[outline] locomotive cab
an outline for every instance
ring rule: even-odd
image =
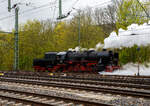
[[[47,68],[50,68],[57,64],[57,52],[46,52],[45,55],[44,59],[45,59],[46,62],[47,60],[46,64]]]
[[[45,56],[44,58],[50,60],[55,61],[57,57],[57,52],[47,52],[46,51]]]

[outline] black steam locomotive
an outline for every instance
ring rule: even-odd
[[[45,53],[45,57],[42,59],[34,59],[33,62],[33,66],[34,70],[39,71],[46,71],[48,70],[50,72],[94,72],[107,71],[111,72],[114,70],[119,68],[118,63],[119,58],[119,54],[117,53],[113,53],[113,51],[108,51],[104,49],[104,50],[100,52],[96,51],[90,51],[78,52],[74,51],[60,52],[49,52]]]

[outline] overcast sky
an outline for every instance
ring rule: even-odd
[[[60,0],[12,0],[12,5],[16,3],[20,3],[19,8],[20,8],[19,11],[21,14],[19,16],[19,23],[24,23],[28,20],[38,19],[39,20],[51,19],[55,20],[57,18],[58,14],[58,1]],[[104,5],[110,4],[111,2],[111,0],[104,0],[106,1],[100,0],[62,0],[63,10],[63,14],[65,14],[72,9],[72,7],[76,8],[77,9],[83,9],[87,7],[102,7]],[[9,0],[0,0],[0,28],[5,31],[9,31],[13,29],[11,28],[14,28],[15,17],[13,16],[15,12],[13,8],[10,14],[7,9],[8,2],[7,4],[7,1]],[[28,4],[30,5],[25,5]]]

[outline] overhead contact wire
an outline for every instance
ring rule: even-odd
[[[22,14],[32,11],[45,7],[47,7],[51,6],[52,8],[52,6],[48,4],[44,4],[44,5],[34,8],[26,10],[21,13],[18,14]],[[0,18],[0,21],[10,18],[16,15],[13,15],[15,14],[11,15]]]

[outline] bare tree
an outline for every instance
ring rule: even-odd
[[[94,11],[94,15],[95,21],[98,26],[102,27],[104,32],[105,32],[106,35],[109,35],[110,32],[115,29],[115,25],[117,18],[117,9],[115,5],[108,5],[107,7],[103,9],[101,8],[98,9],[98,8]]]

